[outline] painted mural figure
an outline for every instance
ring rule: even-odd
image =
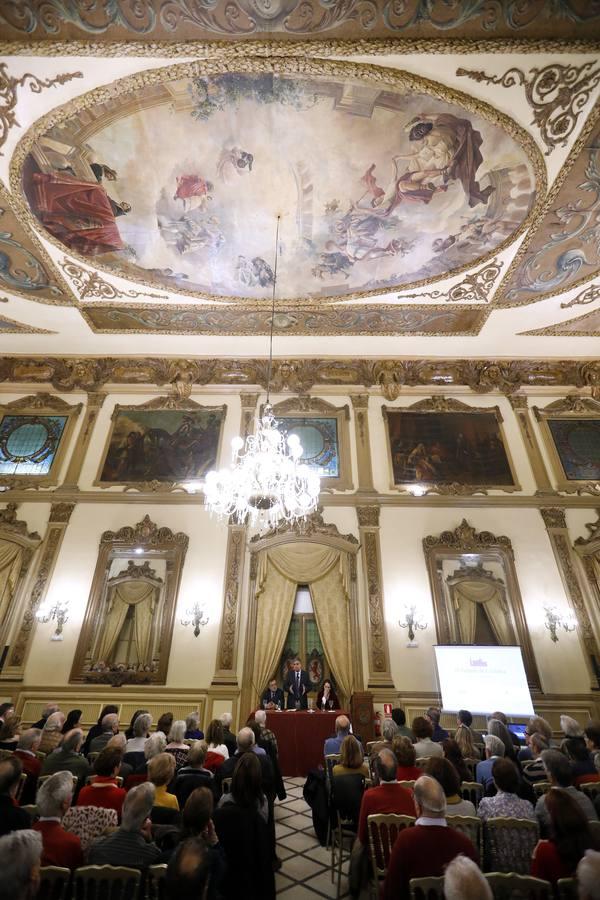
[[[203,208],[208,200],[212,199],[213,184],[209,181],[196,174],[185,174],[176,177],[177,187],[173,199],[182,201],[184,210],[188,210],[199,207]]]
[[[254,160],[253,154],[243,150],[236,146],[230,147],[225,146],[223,149],[217,163],[217,173],[220,180],[226,183],[235,180],[236,177],[252,172],[252,167]]]

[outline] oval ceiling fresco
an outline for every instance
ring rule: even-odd
[[[428,283],[488,258],[520,231],[536,200],[536,149],[514,122],[438,85],[404,74],[366,68],[321,62],[319,71],[247,71],[204,74],[197,64],[154,71],[134,82],[115,82],[113,96],[93,92],[58,112],[51,127],[38,126],[27,137],[22,173],[23,189],[32,212],[51,238],[95,265],[143,282],[218,298],[268,299],[272,293],[276,216],[281,216],[277,296],[282,299],[358,296]]]

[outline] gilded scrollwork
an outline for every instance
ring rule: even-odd
[[[560,307],[563,309],[572,307],[576,305],[588,305],[600,299],[600,285],[592,284],[579,293],[569,301],[560,304]]]
[[[74,262],[65,258],[58,264],[79,294],[81,300],[99,299],[104,300],[112,300],[120,298],[136,298],[140,297],[156,299],[166,299],[168,295],[153,293],[145,290],[139,291],[132,289],[121,289],[102,278],[98,272],[86,269]]]
[[[16,108],[18,100],[18,88],[28,86],[33,93],[38,93],[47,88],[62,85],[74,79],[83,77],[83,72],[62,73],[52,78],[41,79],[30,73],[26,73],[17,79],[8,73],[8,63],[0,63],[0,148],[5,144],[12,126],[19,126],[16,116]],[[0,155],[3,155],[1,148]]]
[[[494,261],[469,274],[458,283],[445,291],[436,290],[418,293],[402,293],[398,295],[400,300],[429,298],[449,302],[489,302],[495,283],[501,272],[503,263],[495,260]]]
[[[540,508],[540,513],[543,519],[546,528],[566,528],[566,518],[564,509],[555,507]]]
[[[456,74],[491,85],[499,85],[509,88],[519,85],[524,88],[527,101],[533,111],[533,123],[539,128],[546,147],[546,156],[559,146],[565,146],[577,126],[582,112],[600,81],[600,66],[593,60],[579,65],[552,63],[542,68],[532,68],[528,74],[515,66],[500,76],[489,75],[484,72],[459,68]]]
[[[101,545],[121,543],[134,546],[140,546],[169,545],[176,544],[186,550],[190,539],[186,534],[179,532],[174,533],[171,529],[165,526],[160,527],[147,516],[133,526],[124,526],[116,532],[109,530],[102,533],[100,541]]]
[[[460,553],[476,553],[498,545],[512,557],[513,553],[511,541],[507,536],[498,536],[488,531],[479,532],[464,518],[455,529],[442,532],[439,536],[426,536],[423,540],[423,545],[426,550],[443,547],[454,550]]]
[[[226,670],[233,671],[235,667],[235,653],[237,622],[241,584],[241,575],[245,551],[246,531],[245,527],[230,526],[228,538],[226,574],[223,601],[223,610],[217,662],[217,670]]]

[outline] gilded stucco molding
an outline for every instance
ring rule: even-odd
[[[354,416],[358,475],[358,492],[370,491],[374,490],[370,445],[369,418],[368,410],[369,402],[369,393],[353,394],[350,397],[354,412]]]
[[[389,650],[385,622],[381,555],[379,529],[379,519],[380,509],[378,505],[356,506],[360,536],[363,567],[365,579],[368,622],[369,670],[368,687],[393,687],[390,670]]]
[[[401,290],[428,285],[447,277],[460,274],[489,261],[509,246],[530,227],[542,205],[547,185],[546,169],[542,155],[529,133],[511,118],[483,101],[444,85],[409,72],[366,64],[313,59],[235,57],[228,60],[206,59],[139,72],[83,94],[41,116],[19,141],[11,160],[10,183],[20,215],[33,228],[37,222],[24,197],[22,182],[22,167],[36,140],[51,128],[62,124],[73,114],[107,101],[113,107],[134,90],[148,86],[159,86],[177,79],[239,71],[249,72],[292,73],[358,78],[364,83],[392,86],[425,93],[437,99],[459,104],[463,108],[474,112],[501,128],[512,137],[526,154],[532,166],[536,188],[535,203],[519,227],[490,253],[442,275],[416,281],[409,285],[390,286],[389,290]],[[148,281],[137,270],[133,272],[119,267],[105,268],[96,260],[96,265],[101,271],[156,288],[156,283]],[[225,303],[229,302],[242,303],[237,297],[217,296],[178,288],[178,293]],[[380,288],[344,295],[347,300],[380,295]],[[340,301],[338,296],[320,297],[315,309],[321,310],[323,303]],[[64,252],[64,245],[47,232],[46,239]],[[89,259],[70,250],[70,256],[89,266]],[[306,298],[283,298],[282,303],[301,304]]]
[[[274,538],[284,536],[298,538],[307,538],[316,539],[323,537],[340,541],[346,544],[353,545],[358,549],[358,540],[352,533],[342,534],[335,524],[324,522],[322,513],[323,509],[320,505],[317,510],[302,520],[297,520],[290,524],[284,522],[276,528],[271,529],[266,532],[254,535],[249,541],[252,555],[256,555],[257,551],[263,549],[264,543],[270,541]]]
[[[572,307],[576,305],[587,305],[594,302],[600,298],[600,284],[593,284],[577,294],[574,298],[567,302],[561,303],[560,306],[563,309]]]
[[[426,536],[423,540],[423,545],[426,551],[436,548],[446,548],[461,553],[476,553],[496,546],[500,547],[508,553],[512,559],[514,555],[511,542],[507,536],[502,535],[498,536],[488,531],[477,532],[475,528],[469,524],[465,518],[454,530],[447,530],[436,536]]]
[[[178,545],[187,550],[190,537],[182,532],[174,532],[166,526],[158,527],[147,514],[141,521],[132,526],[124,526],[116,532],[109,530],[102,533],[99,545],[110,544],[119,544],[132,545],[151,548],[157,545]]]
[[[558,146],[565,147],[578,124],[582,112],[600,81],[600,70],[595,59],[577,66],[570,64],[552,63],[540,68],[532,68],[528,74],[514,66],[500,76],[489,75],[484,72],[458,68],[456,74],[489,85],[499,85],[508,89],[519,85],[524,88],[526,99],[533,112],[532,124],[536,125],[547,148],[546,155],[550,155]]]
[[[531,423],[527,396],[523,394],[514,394],[507,397],[513,410],[523,439],[538,491],[544,493],[554,493],[540,449],[539,444]]]
[[[228,528],[228,534],[222,611],[217,655],[216,668],[212,683],[237,683],[238,622],[247,534],[246,527],[230,524]]]
[[[520,333],[519,336],[559,336],[582,337],[596,337],[600,336],[600,309],[596,309],[583,315],[557,323]]]
[[[458,283],[446,291],[435,290],[421,293],[409,293],[401,292],[398,296],[400,300],[429,298],[438,300],[442,299],[447,302],[479,302],[488,303],[496,281],[501,273],[503,262],[494,261],[469,274]]]
[[[139,291],[132,289],[121,289],[103,279],[96,271],[86,269],[79,265],[65,258],[59,265],[65,275],[78,293],[80,300],[88,300],[92,299],[111,300],[119,298],[138,298],[167,299],[167,295],[151,293],[145,290]]]
[[[64,481],[59,490],[63,492],[67,490],[78,490],[78,483],[98,415],[107,395],[101,392],[89,392],[83,420],[76,445],[71,455]]]
[[[575,544],[575,548],[585,548],[600,540],[600,509],[596,509],[597,519],[594,523],[586,523],[585,526],[589,533],[586,538],[581,537],[576,539]]]

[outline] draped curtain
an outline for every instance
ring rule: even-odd
[[[155,585],[146,581],[136,579],[122,582],[109,588],[106,619],[104,625],[104,629],[97,655],[98,660],[107,662],[116,648],[129,608],[134,607],[133,627],[138,651],[139,663],[150,663],[149,657],[152,625],[157,589]]]
[[[259,556],[256,592],[257,604],[257,620],[254,671],[254,686],[257,694],[263,689],[276,666],[282,652],[293,609],[298,584],[309,584],[317,625],[328,661],[341,693],[349,698],[353,690],[351,659],[350,606],[350,574],[347,553],[312,543],[294,543],[261,552]]]
[[[513,643],[513,637],[503,592],[500,585],[487,580],[472,580],[466,579],[456,583],[451,586],[461,640],[465,643],[473,643],[475,635],[477,604],[482,604],[498,643],[502,645],[507,645]]]
[[[23,555],[23,549],[19,544],[3,539],[0,543],[0,628],[5,621],[16,592]]]

